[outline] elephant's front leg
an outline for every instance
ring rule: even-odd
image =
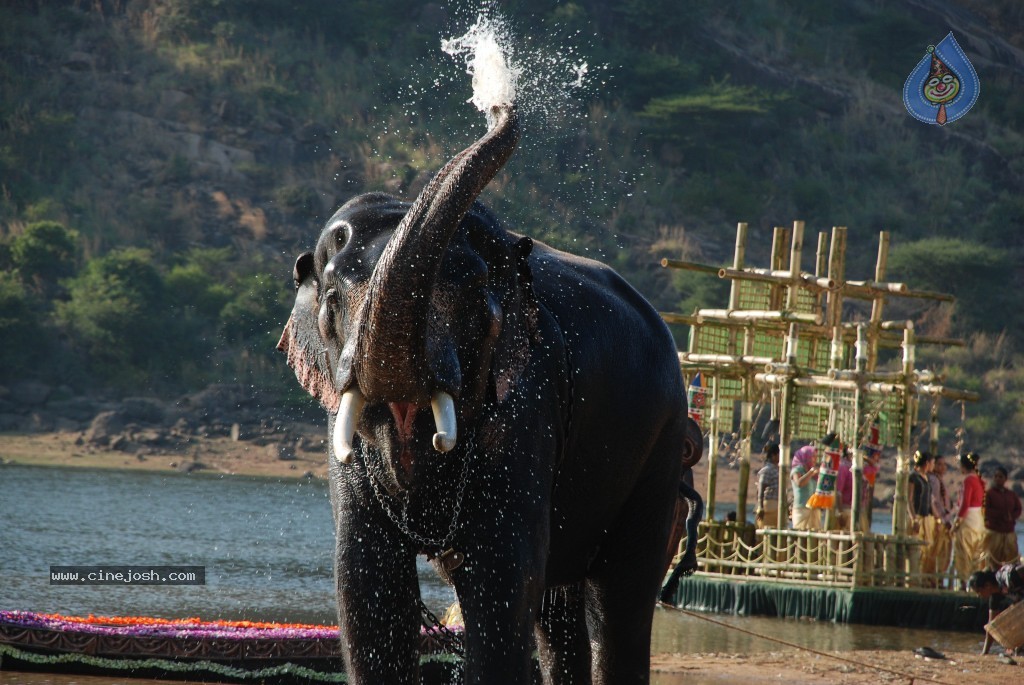
[[[456,543],[465,553],[465,562],[451,573],[465,623],[465,650],[464,685],[519,685],[532,682],[532,657],[535,650],[534,630],[543,598],[550,532],[550,510],[547,501],[540,502],[534,493],[550,491],[550,471],[532,466],[529,455],[509,448],[509,453],[522,456],[505,462],[481,458],[479,463],[493,464],[477,471],[473,482],[486,485],[468,493],[465,508],[467,525],[461,530]]]
[[[346,672],[351,683],[365,685],[418,685],[420,612],[418,606],[419,589],[414,554],[400,534],[370,506],[348,507],[343,500],[336,514],[337,548],[336,577],[339,621]]]
[[[465,656],[464,685],[519,685],[532,682],[532,656],[535,649],[534,630],[543,594],[542,566],[531,562],[526,554],[513,546],[508,548],[478,549],[468,552],[464,566],[453,575],[465,624]],[[492,538],[495,544],[502,544],[510,541]]]

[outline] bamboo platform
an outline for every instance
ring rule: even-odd
[[[964,581],[941,573],[923,574],[919,568],[923,541],[908,534],[908,480],[911,456],[918,447],[938,454],[940,403],[977,401],[978,394],[943,385],[944,378],[933,370],[916,367],[918,345],[964,345],[959,340],[917,334],[913,320],[885,320],[886,306],[893,298],[908,298],[940,305],[953,301],[951,295],[913,289],[909,284],[886,281],[890,235],[880,232],[876,265],[871,279],[851,280],[846,276],[847,230],[841,226],[818,234],[812,270],[803,270],[804,223],[796,220],[791,227],[774,228],[769,266],[763,269],[747,265],[747,225],[738,223],[733,264],[726,267],[676,260],[662,260],[663,267],[689,270],[730,281],[729,301],[725,308],[700,308],[690,313],[662,313],[668,323],[689,325],[688,350],[679,353],[680,367],[689,385],[690,414],[704,429],[709,463],[698,551],[699,576],[680,585],[680,601],[732,612],[747,602],[736,597],[774,595],[760,586],[777,586],[809,592],[808,606],[832,607],[813,611],[814,618],[863,622],[882,620],[885,610],[868,608],[894,592],[935,606],[975,606],[969,595],[953,591]],[[801,532],[783,529],[756,530],[747,523],[752,442],[766,424],[780,448],[778,512],[789,511],[790,466],[795,449],[833,432],[852,454],[852,504],[847,529],[837,531],[838,501],[822,511],[826,532]],[[895,457],[896,479],[891,534],[877,536],[866,529],[872,497],[866,497],[865,458],[868,451]],[[715,521],[717,466],[725,448],[740,470],[735,523]],[[731,594],[719,588],[712,599],[690,596],[721,583],[737,585]],[[804,615],[768,605],[756,612],[771,615]],[[845,299],[870,304],[870,308],[844,305]],[[970,619],[972,628],[985,621]],[[964,619],[948,616],[958,626]]]

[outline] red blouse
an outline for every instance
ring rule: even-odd
[[[974,507],[982,507],[985,493],[983,482],[977,474],[971,473],[965,478],[961,495],[961,500],[958,515],[961,518],[965,517],[968,509]]]

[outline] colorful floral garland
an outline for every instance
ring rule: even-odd
[[[186,638],[249,640],[253,639],[276,640],[299,639],[313,639],[336,640],[340,634],[338,626],[246,621],[206,621],[193,617],[181,619],[165,619],[154,617],[127,616],[123,617],[93,616],[81,617],[23,611],[0,611],[0,622],[24,627],[104,635]],[[422,628],[424,634],[433,634],[438,630]]]

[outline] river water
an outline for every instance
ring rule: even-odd
[[[284,481],[227,476],[8,466],[0,469],[0,608],[69,614],[143,615],[313,623],[335,623],[332,575],[332,524],[326,484],[318,481]],[[819,650],[876,649],[910,650],[923,645],[942,650],[973,651],[980,648],[982,635],[764,618],[698,615],[658,609],[651,651],[658,653],[775,651],[781,644],[752,633]],[[50,565],[172,565],[203,566],[206,570],[205,586],[50,586]],[[455,598],[426,564],[421,563],[421,590],[425,603],[438,613]],[[0,685],[19,683],[65,685],[110,682],[79,677],[0,673]],[[661,675],[658,685],[680,682]]]

